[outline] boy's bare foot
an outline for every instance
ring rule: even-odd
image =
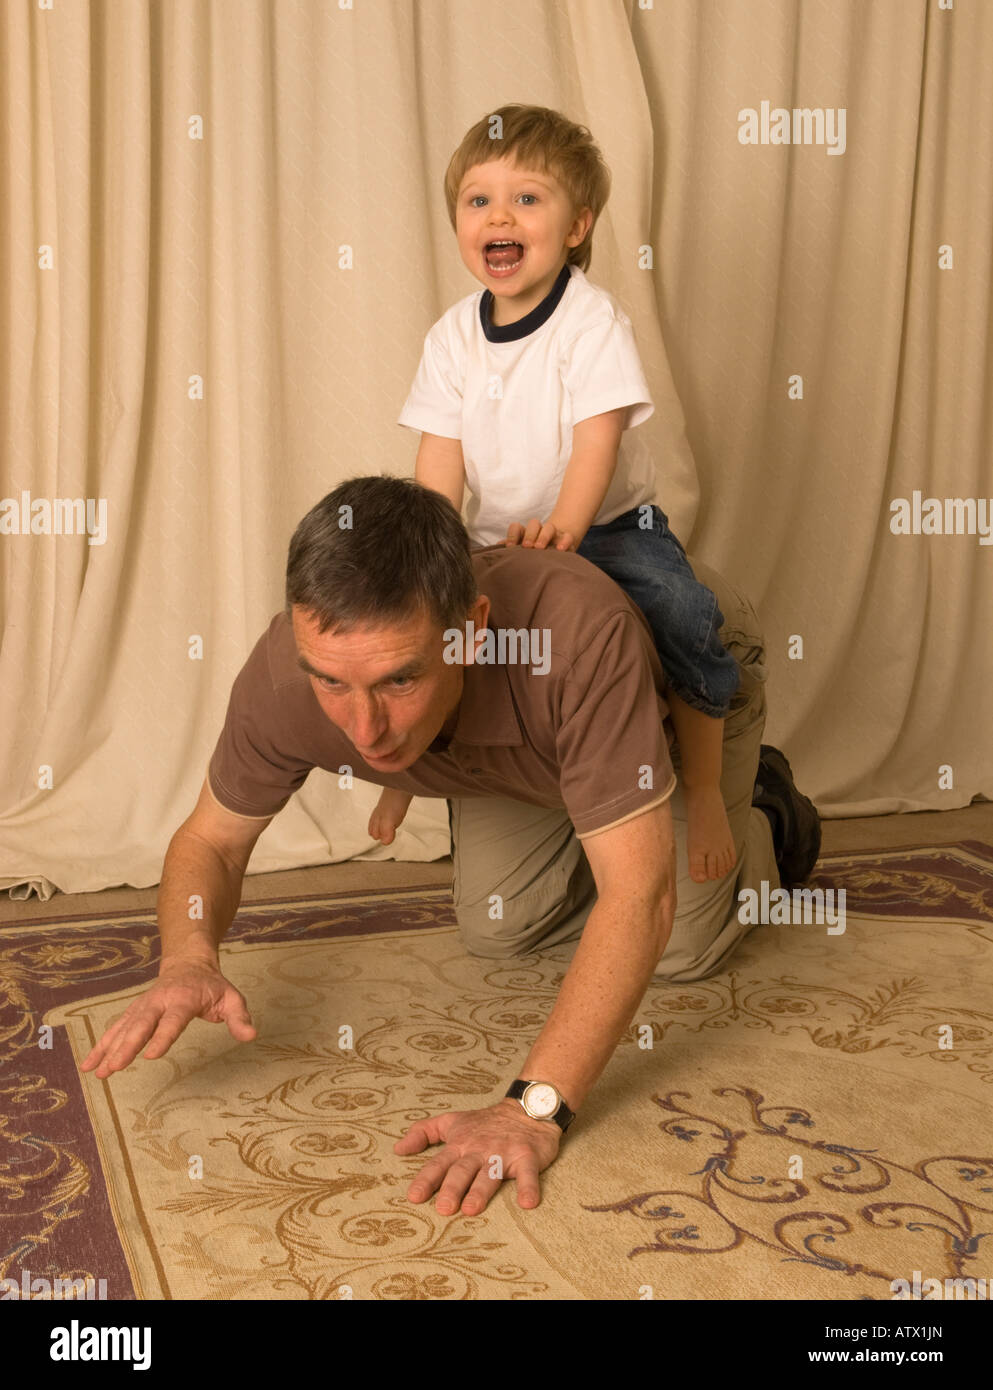
[[[378,840],[384,845],[389,845],[395,837],[395,831],[402,822],[409,807],[412,796],[390,788],[384,788],[379,801],[371,814],[368,829],[370,837]]]
[[[696,883],[723,877],[734,868],[736,861],[735,847],[723,799],[718,786],[685,788],[688,819],[687,843],[690,875]]]

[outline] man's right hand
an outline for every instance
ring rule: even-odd
[[[252,1041],[257,1035],[244,997],[210,962],[185,959],[176,959],[163,963],[158,978],[148,991],[134,1000],[124,1014],[108,1028],[81,1065],[83,1072],[94,1070],[101,1079],[128,1066],[146,1044],[145,1059],[157,1059],[165,1053],[193,1018],[198,1017],[212,1023],[225,1022],[233,1038],[239,1042]]]

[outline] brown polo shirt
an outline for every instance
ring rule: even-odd
[[[209,789],[221,806],[241,816],[267,818],[279,812],[315,766],[337,774],[349,767],[355,778],[421,796],[449,798],[495,796],[566,810],[580,838],[603,831],[668,799],[676,785],[669,750],[664,676],[647,620],[620,588],[591,563],[574,553],[491,545],[471,555],[479,592],[491,600],[488,628],[548,632],[548,671],[542,675],[531,668],[542,664],[532,647],[530,665],[519,661],[467,665],[455,730],[446,748],[437,740],[409,769],[385,774],[366,765],[344,733],[322,712],[307,675],[300,667],[290,619],[284,612],[274,617],[234,682],[225,723],[208,768]]]

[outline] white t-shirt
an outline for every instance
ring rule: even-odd
[[[480,317],[481,290],[460,300],[435,323],[427,335],[418,372],[398,422],[405,427],[461,441],[470,498],[466,513],[466,526],[475,545],[491,545],[505,539],[510,522],[527,523],[533,516],[545,521],[554,508],[571,455],[573,426],[582,420],[627,405],[625,431],[645,421],[654,411],[629,318],[607,291],[591,284],[577,266],[567,266],[570,276],[550,315],[547,308],[556,291],[516,324],[484,329]],[[647,450],[628,448],[622,435],[617,467],[601,508],[591,524],[603,524],[638,505],[654,501],[655,469]]]

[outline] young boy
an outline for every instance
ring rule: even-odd
[[[678,742],[687,808],[689,868],[696,882],[722,877],[735,866],[735,849],[720,789],[724,716],[738,684],[738,666],[716,637],[723,619],[712,592],[697,582],[663,512],[652,504],[656,480],[649,461],[625,458],[620,436],[653,412],[630,321],[609,294],[586,280],[593,226],[609,195],[610,175],[588,130],[545,108],[511,105],[483,119],[470,129],[452,158],[445,179],[446,198],[463,262],[485,288],[454,305],[427,334],[420,368],[398,423],[422,431],[416,463],[416,480],[444,494],[461,513],[465,482],[471,494],[466,523],[474,547],[501,543],[575,550],[611,576],[642,609],[653,631],[668,686],[666,693]],[[388,845],[409,806],[409,795],[386,788],[369,822],[370,835]]]

